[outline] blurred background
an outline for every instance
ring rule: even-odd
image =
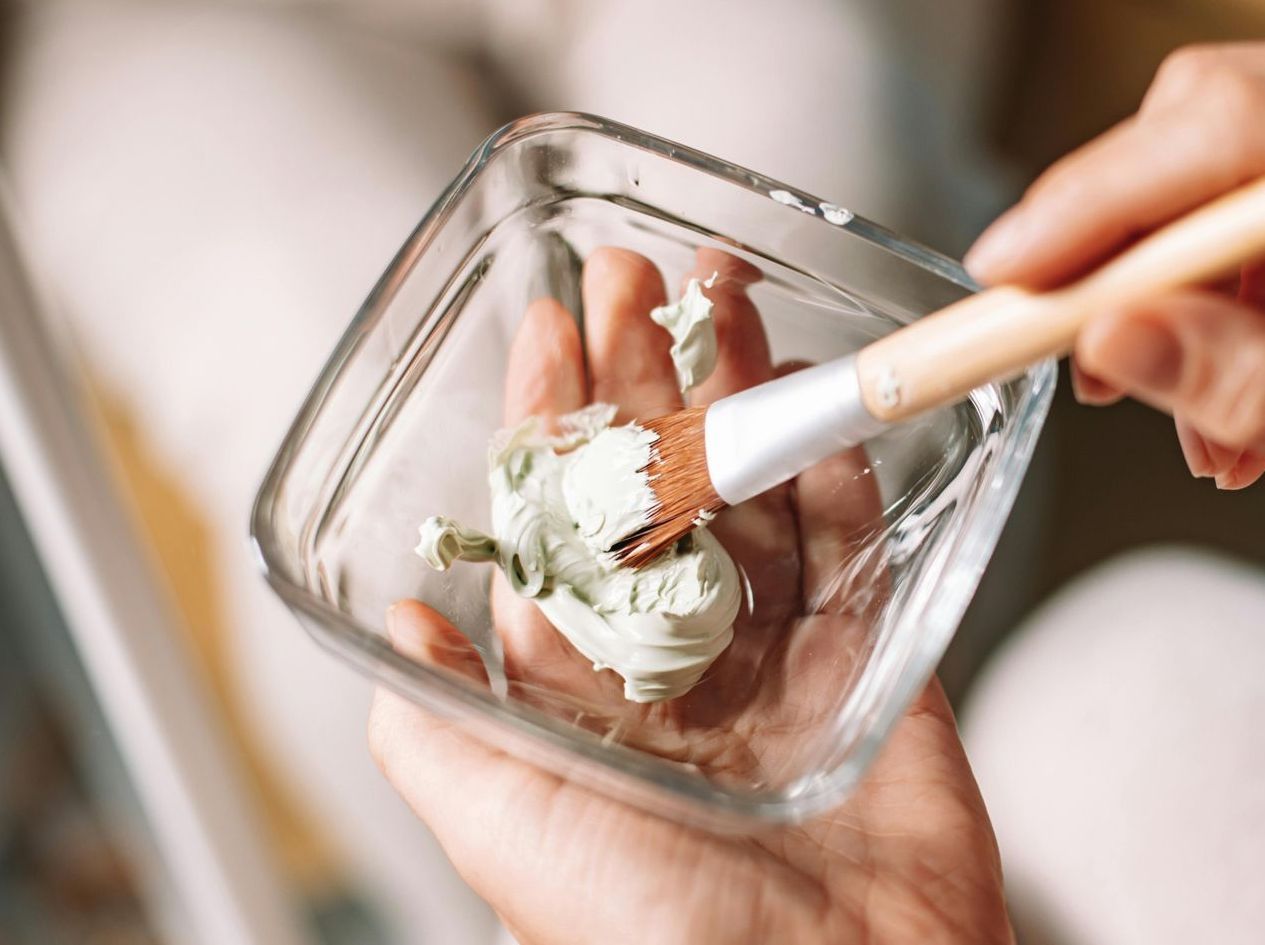
[[[429,836],[379,776],[363,744],[370,685],[314,647],[258,577],[245,538],[248,509],[265,467],[323,360],[390,256],[475,146],[502,122],[532,110],[584,109],[675,139],[792,183],[956,256],[1044,165],[1133,111],[1161,59],[1180,44],[1265,36],[1263,0],[785,0],[775,6],[750,0],[11,0],[0,7],[0,169],[4,183],[0,281],[0,945],[79,942],[478,943],[499,941],[496,918],[456,877]],[[1136,597],[1176,595],[1188,580],[1228,580],[1245,601],[1263,585],[1265,487],[1227,495],[1187,475],[1169,420],[1130,403],[1099,411],[1075,407],[1064,383],[1003,543],[940,673],[956,704],[968,707],[967,735],[1005,855],[1023,942],[1100,942],[1074,914],[1084,891],[1041,874],[1055,855],[1033,822],[1060,816],[1016,801],[1028,788],[989,731],[1008,698],[994,664],[1040,661],[1013,638],[1044,629],[1026,616],[1076,577],[1113,558]],[[1042,748],[1079,744],[1101,718],[1062,711],[1067,689],[1053,684]],[[1148,904],[1119,898],[1119,923],[1137,933]],[[1093,773],[1039,768],[1046,787]],[[1245,603],[1230,616],[1265,626],[1265,610]],[[1226,749],[1264,756],[1259,733]],[[1248,788],[1265,796],[1258,763]]]

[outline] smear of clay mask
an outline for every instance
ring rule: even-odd
[[[443,571],[455,560],[496,560],[516,592],[530,599],[597,669],[611,668],[623,676],[625,697],[638,703],[673,698],[687,692],[728,645],[741,599],[741,584],[733,560],[702,524],[664,555],[638,571],[620,566],[608,551],[617,540],[647,524],[655,499],[644,471],[654,448],[654,435],[634,423],[612,428],[615,406],[598,403],[560,419],[561,436],[546,436],[534,419],[494,437],[489,457],[493,535],[486,535],[437,516],[424,522],[417,551],[431,566]],[[691,280],[680,303],[656,310],[656,319],[674,333],[673,357],[682,386],[699,384],[715,364],[715,333],[710,321],[711,304],[702,294],[697,280]]]
[[[711,288],[718,275],[714,274],[702,284],[696,279],[689,280],[681,299],[674,303],[653,309],[649,315],[655,322],[668,330],[673,339],[671,351],[679,387],[683,393],[698,385],[713,372],[717,357],[717,337],[714,322],[711,316],[712,303],[702,292],[702,287]]]
[[[649,525],[656,498],[644,471],[651,461],[655,435],[635,424],[600,429],[578,450],[564,473],[562,487],[567,509],[582,539],[594,554],[609,552],[614,542]]]

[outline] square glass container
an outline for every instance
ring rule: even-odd
[[[784,657],[753,660],[750,686],[797,708],[752,721],[749,690],[735,704],[691,713],[689,738],[729,744],[742,717],[747,764],[711,765],[687,752],[662,751],[619,712],[576,702],[569,693],[507,685],[488,599],[493,566],[460,562],[444,574],[431,570],[414,552],[420,522],[436,513],[488,528],[487,442],[500,425],[509,344],[529,302],[552,295],[585,326],[579,286],[584,259],[605,244],[635,250],[655,262],[671,291],[693,267],[697,248],[721,249],[759,269],[763,279],[750,287],[776,362],[832,358],[974,291],[959,265],[852,213],[761,175],[614,122],[579,114],[545,114],[511,123],[481,146],[397,254],[340,341],[289,432],[262,486],[251,529],[267,578],[316,640],[367,673],[433,712],[461,721],[475,735],[572,779],[661,813],[717,827],[803,820],[844,800],[939,660],[979,581],[1022,479],[1052,395],[1055,374],[1050,363],[975,393],[968,401],[893,431],[866,445],[867,463],[852,475],[881,496],[882,519],[836,545],[832,594],[803,602],[772,635],[792,644],[827,610],[840,639],[799,655],[813,664],[810,694]],[[443,613],[476,645],[492,677],[491,689],[395,652],[384,634],[385,611],[401,598],[417,598]],[[845,504],[855,483],[839,482],[838,501]]]

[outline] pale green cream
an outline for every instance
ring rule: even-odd
[[[443,516],[432,516],[423,523],[420,530],[420,540],[415,550],[434,570],[445,571],[458,559],[470,561],[496,561],[498,556],[496,540],[474,529],[467,528]]]
[[[561,435],[548,436],[534,419],[495,435],[489,454],[492,536],[470,529],[438,516],[424,522],[417,551],[434,569],[445,570],[456,560],[496,560],[516,593],[533,600],[549,620],[599,670],[610,667],[623,677],[625,698],[646,703],[687,693],[732,639],[732,626],[741,602],[741,585],[736,565],[702,523],[672,549],[638,571],[620,566],[609,551],[615,542],[646,524],[655,499],[644,469],[653,453],[655,435],[634,423],[612,427],[615,406],[595,404],[560,419]],[[700,383],[715,363],[715,334],[711,329],[710,356],[700,323],[710,324],[710,304],[692,279],[681,302],[655,311],[680,310],[659,323],[686,327],[672,351],[682,385]]]
[[[615,427],[594,427],[595,431],[567,464],[562,480],[562,492],[569,515],[583,541],[593,554],[608,552],[617,541],[649,524],[650,514],[656,499],[644,470],[651,460],[655,435],[634,424]]]
[[[653,309],[650,316],[655,322],[668,330],[673,339],[671,351],[679,386],[683,393],[706,379],[714,369],[717,357],[717,338],[715,326],[711,317],[712,303],[702,292],[702,287],[711,288],[716,278],[715,274],[702,284],[696,279],[689,280],[681,299],[674,303]]]

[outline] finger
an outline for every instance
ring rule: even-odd
[[[1172,293],[1128,309],[1109,312],[1089,323],[1079,337],[1075,354],[1087,370],[1141,400],[1170,413],[1179,414],[1206,438],[1231,450],[1259,449],[1265,446],[1265,317],[1258,311],[1212,293],[1191,290]]]
[[[1017,283],[1038,287],[1053,286],[1082,272],[1134,238],[1243,183],[1265,170],[1265,127],[1247,93],[1228,95],[1225,101],[1208,101],[1189,111],[1170,110],[1149,120],[1130,119],[1056,164],[1038,179],[1021,201],[988,229],[968,254],[966,264],[974,277],[987,284]]]
[[[694,271],[685,278],[697,278],[703,281],[711,280],[714,274],[713,286],[729,284],[742,289],[762,281],[763,275],[758,268],[730,252],[712,247],[700,247],[696,252]]]
[[[1179,417],[1175,417],[1175,426],[1179,444],[1190,473],[1198,479],[1213,476],[1213,463],[1205,440],[1192,425]]]
[[[1258,452],[1249,450],[1245,452],[1231,468],[1216,476],[1216,484],[1219,489],[1226,490],[1238,490],[1254,484],[1265,474],[1265,451]]]
[[[1237,462],[1243,450],[1229,449],[1211,441],[1180,415],[1174,418],[1174,424],[1178,433],[1178,441],[1190,472],[1196,478],[1211,478],[1231,469]]]
[[[375,693],[369,719],[369,745],[373,756],[382,770],[419,815],[431,824],[448,804],[446,795],[451,794],[451,783],[466,783],[466,774],[491,764],[497,754],[447,721],[434,716],[408,700],[381,687]],[[388,614],[387,628],[392,645],[399,654],[420,663],[432,664],[437,656],[447,668],[475,681],[477,656],[456,658],[460,633],[438,613],[415,600],[397,603]],[[487,682],[480,663],[477,670],[482,682]]]
[[[715,273],[717,277],[711,288],[704,288],[704,293],[713,303],[712,315],[717,335],[717,362],[712,375],[694,390],[693,402],[704,405],[773,378],[773,369],[768,340],[759,314],[746,289],[760,279],[759,270],[737,257],[720,250],[705,248],[698,251],[693,277],[705,280]]]
[[[501,908],[514,907],[514,892],[532,881],[528,870],[516,872],[516,865],[535,863],[533,855],[543,840],[540,830],[554,805],[586,796],[547,774],[486,745],[453,723],[440,719],[393,692],[380,687],[375,693],[368,724],[369,748],[383,773],[420,819],[427,824],[462,877],[484,896],[496,901]],[[444,639],[457,632],[437,612],[413,602],[394,607],[387,624],[395,650],[416,661],[426,661],[433,651],[433,639]]]
[[[1174,419],[1179,442],[1190,472],[1197,478],[1211,478],[1227,472],[1235,467],[1242,455],[1242,451],[1227,448],[1206,438],[1190,423],[1179,415]]]
[[[387,622],[388,633],[398,653],[403,652],[416,661],[451,672],[484,686],[488,685],[488,677],[481,657],[470,640],[434,609],[416,600],[401,600],[388,611]],[[404,646],[397,644],[397,640],[403,641]]]
[[[1074,397],[1079,403],[1094,406],[1107,406],[1118,402],[1124,395],[1118,389],[1085,371],[1073,356],[1070,363],[1070,375]]]
[[[1145,115],[1153,114],[1173,108],[1189,107],[1190,103],[1204,96],[1200,86],[1206,83],[1212,72],[1233,70],[1243,75],[1265,76],[1265,68],[1262,64],[1265,45],[1257,41],[1185,46],[1171,53],[1161,65],[1151,86],[1144,97],[1139,113]]]
[[[507,425],[515,425],[530,416],[540,416],[548,420],[583,407],[587,401],[583,354],[579,331],[574,318],[554,299],[540,299],[529,306],[512,342],[507,369],[504,414]]]
[[[587,348],[594,400],[618,405],[620,423],[633,418],[655,416],[683,407],[670,354],[671,336],[649,318],[650,310],[667,302],[662,277],[652,263],[643,256],[625,249],[602,247],[593,252],[584,265],[582,282]]]
[[[869,601],[860,600],[873,586],[880,558],[875,537],[883,520],[881,498],[868,454],[861,446],[825,459],[802,473],[795,479],[796,508],[800,546],[802,596],[806,613],[865,612]],[[788,362],[778,366],[775,373],[780,377],[807,366],[807,362]]]

